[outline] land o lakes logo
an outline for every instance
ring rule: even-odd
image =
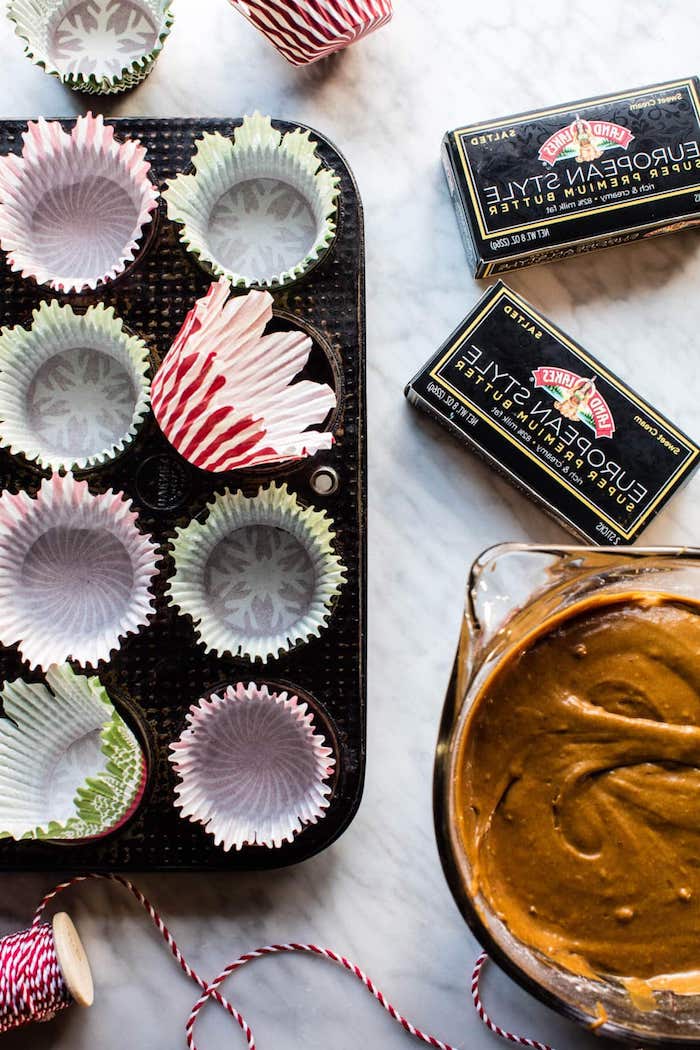
[[[594,431],[597,438],[612,437],[615,431],[615,426],[612,414],[605,400],[596,388],[595,378],[585,378],[565,369],[543,366],[532,371],[536,388],[542,388],[554,398],[558,411],[566,418],[572,420],[580,420]]]
[[[539,149],[538,158],[548,166],[552,166],[559,161],[573,159],[578,163],[592,162],[598,159],[604,151],[615,148],[627,149],[634,136],[626,127],[608,121],[583,119],[577,114],[573,122],[552,134]]]

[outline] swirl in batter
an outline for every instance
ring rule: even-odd
[[[589,600],[546,624],[490,676],[473,706],[463,741],[455,787],[461,834],[473,874],[472,894],[479,890],[516,937],[576,973],[618,975],[631,987],[700,991],[700,606],[691,601],[638,593]]]

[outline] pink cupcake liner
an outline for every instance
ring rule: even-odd
[[[336,764],[331,750],[316,731],[313,716],[296,696],[270,691],[266,685],[240,683],[227,687],[223,694],[204,698],[190,708],[186,728],[177,742],[171,744],[171,760],[179,779],[175,791],[181,816],[201,825],[225,851],[255,844],[274,848],[291,841],[306,825],[315,823],[325,815],[332,789],[328,781]]]
[[[34,667],[45,667],[71,659],[80,664],[94,665],[107,658],[123,638],[148,623],[154,600],[150,587],[157,570],[157,546],[149,536],[140,532],[130,500],[114,490],[93,496],[86,481],[78,481],[70,474],[55,474],[43,481],[36,496],[6,491],[0,498],[0,642],[6,646],[17,644],[23,657]]]
[[[59,291],[79,291],[116,278],[135,257],[145,226],[150,222],[158,200],[158,191],[149,179],[150,164],[146,160],[146,150],[137,140],[115,141],[113,127],[104,123],[103,117],[90,114],[77,118],[72,132],[65,132],[58,121],[29,122],[21,155],[9,154],[0,158],[0,246],[6,253],[11,269]]]
[[[68,663],[49,667],[44,682],[30,683],[20,678],[4,684],[1,695],[3,716],[0,720],[0,837],[50,839],[65,841],[83,841],[104,837],[123,825],[133,815],[144,794],[147,777],[146,757],[138,739],[121,717],[98,678],[77,674]]]
[[[264,335],[264,329],[272,317],[272,298],[270,293],[254,290],[245,295],[229,298],[230,286],[224,278],[211,285],[207,295],[195,303],[153,382],[151,396],[154,415],[166,438],[186,460],[198,467],[213,472],[300,459],[332,446],[332,433],[306,429],[321,424],[336,405],[336,396],[329,386],[309,381],[291,382],[307,363],[312,347],[311,338],[298,331]]]

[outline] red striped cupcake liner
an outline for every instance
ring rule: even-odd
[[[231,0],[232,4],[266,37],[289,62],[295,65],[310,64],[350,45],[389,22],[393,13],[391,0]]]

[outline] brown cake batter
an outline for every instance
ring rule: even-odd
[[[610,973],[629,978],[630,991],[641,1006],[650,988],[667,987],[688,991],[700,991],[700,605],[660,595],[627,594],[612,602],[609,597],[581,603],[574,612],[545,624],[487,681],[472,710],[459,759],[456,798],[464,846],[473,870],[474,882],[516,937],[572,970],[583,973]],[[669,980],[652,980],[667,974],[679,975]]]

